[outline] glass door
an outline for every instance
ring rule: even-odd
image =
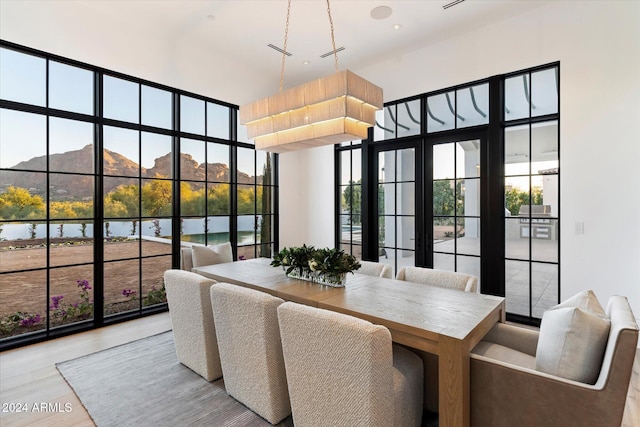
[[[480,138],[435,144],[431,146],[431,156],[425,160],[431,164],[431,175],[424,178],[425,188],[431,189],[431,197],[426,197],[425,209],[426,217],[430,219],[430,244],[425,255],[426,266],[444,270],[461,272],[474,275],[480,278],[480,240],[481,236],[480,215],[481,186],[480,181]]]

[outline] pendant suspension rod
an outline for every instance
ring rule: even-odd
[[[279,92],[283,92],[284,80],[285,61],[287,50],[288,33],[289,27],[290,12],[291,4],[291,0],[288,0],[287,15],[286,20],[285,31],[283,51],[282,56],[281,69],[279,87]]]
[[[334,54],[335,62],[335,67],[336,73],[337,73],[339,69],[338,64],[338,58],[336,49],[334,32],[334,28],[330,7],[330,0],[326,0],[327,6],[327,10],[330,24],[331,36],[333,50]]]

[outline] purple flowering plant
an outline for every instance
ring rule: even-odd
[[[52,296],[50,308],[53,319],[63,320],[79,318],[80,319],[87,319],[92,315],[93,309],[93,301],[90,297],[90,291],[92,288],[87,280],[76,280],[77,286],[80,290],[80,301],[72,304],[70,303],[65,306],[62,302],[64,298],[64,295]]]

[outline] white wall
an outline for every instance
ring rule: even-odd
[[[353,71],[383,88],[387,101],[560,60],[561,110],[560,170],[561,178],[561,300],[585,289],[592,289],[604,303],[613,294],[628,296],[636,317],[640,319],[640,125],[640,1],[592,1],[588,2],[558,1],[540,7],[519,16],[490,25],[462,37],[454,38],[367,68]],[[306,243],[321,245],[333,234],[333,203],[321,203],[309,199],[309,216],[301,219],[299,231],[289,233],[307,237]],[[291,178],[286,195],[298,194],[302,199],[308,191],[327,195],[334,182],[329,175],[315,166],[316,158],[302,156],[294,160],[310,163],[298,165],[298,179]],[[281,230],[290,218],[288,212],[281,206]],[[584,234],[575,235],[575,222],[584,222]],[[282,165],[289,160],[282,155]]]

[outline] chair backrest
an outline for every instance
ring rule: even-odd
[[[229,241],[221,244],[207,246],[199,244],[189,244],[180,248],[180,269],[190,271],[195,267],[222,263],[233,262],[233,250]]]
[[[343,314],[289,302],[277,307],[294,424],[312,426],[337,425],[357,425],[388,426],[394,423],[392,348],[390,332],[385,327]]]
[[[602,367],[595,385],[596,388],[613,387],[619,389],[622,401],[626,395],[638,343],[639,329],[633,313],[626,297],[620,296],[612,296],[608,301],[606,312],[611,321],[609,336],[605,350]]]
[[[180,270],[167,270],[164,274],[165,287],[177,354],[179,361],[210,381],[222,376],[210,297],[210,288],[216,281],[191,272]]]
[[[419,267],[402,267],[398,272],[396,276],[396,280],[400,280],[431,285],[446,288],[458,289],[467,292],[477,292],[477,285],[478,281],[477,277],[472,275],[456,272]]]
[[[291,414],[278,320],[277,309],[284,301],[266,293],[226,283],[219,283],[210,288],[210,293],[226,392],[271,423],[276,424]]]
[[[369,275],[370,276],[387,278],[392,279],[392,267],[386,264],[369,261],[359,261],[361,267],[354,272],[361,274]]]

